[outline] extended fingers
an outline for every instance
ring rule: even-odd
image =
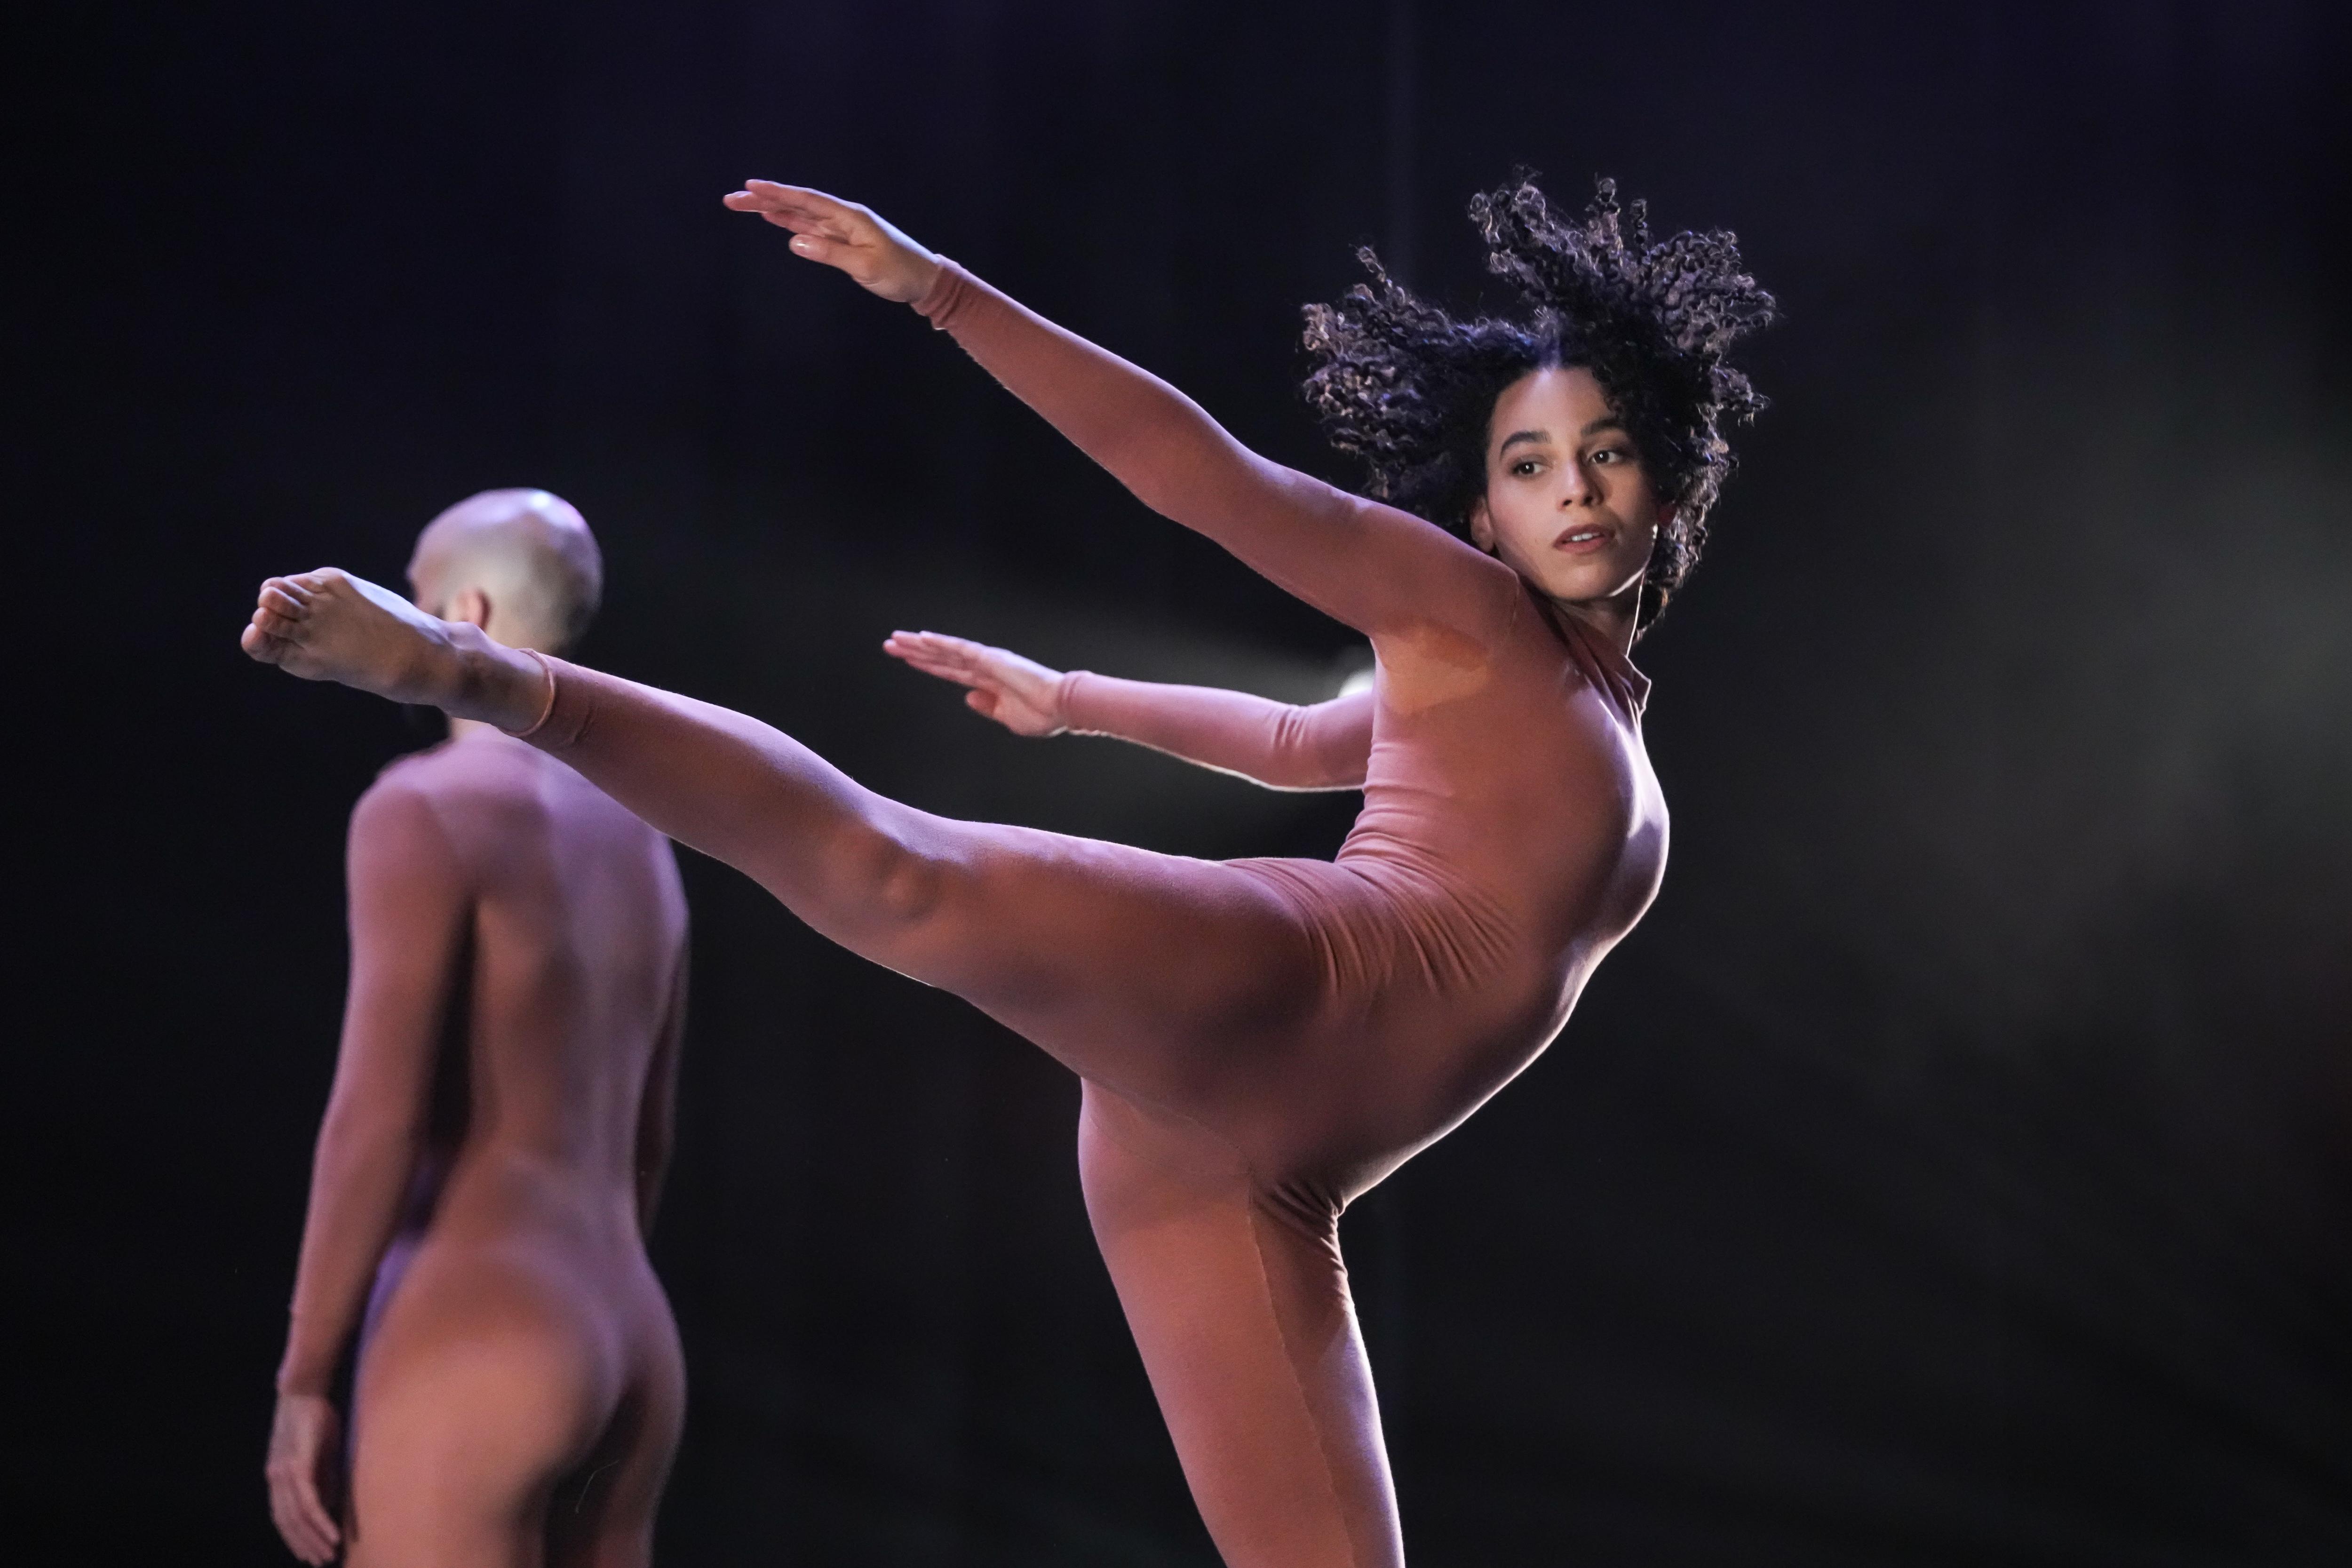
[[[289,1548],[299,1557],[313,1565],[330,1563],[339,1542],[340,1531],[313,1487],[304,1485],[292,1474],[281,1474],[274,1468],[270,1477],[273,1518]]]
[[[886,641],[884,650],[926,674],[971,685],[990,678],[982,645],[940,634],[898,632]]]
[[[940,658],[958,659],[968,664],[978,665],[992,650],[985,645],[954,636],[926,631],[906,635],[912,642]]]
[[[856,205],[814,189],[755,178],[747,180],[744,188],[729,198],[730,204],[743,206],[756,205],[764,210],[795,210],[815,216],[845,220],[861,210]]]
[[[898,656],[912,668],[924,674],[966,685],[979,684],[984,679],[985,672],[963,662],[933,658],[917,654]]]
[[[849,259],[855,253],[855,247],[846,242],[806,233],[796,233],[789,243],[789,248],[804,258],[849,270]]]
[[[846,240],[855,235],[858,220],[866,216],[863,209],[818,191],[757,179],[747,182],[745,188],[723,197],[724,204],[733,210],[757,213],[773,222],[801,233],[814,232],[825,237]]]
[[[302,1519],[318,1543],[320,1563],[331,1559],[340,1543],[340,1531],[315,1486],[306,1485],[298,1489]]]
[[[902,657],[911,654],[941,657],[955,649],[970,649],[976,647],[961,639],[927,631],[916,632],[900,630],[893,632],[885,643],[885,647]]]

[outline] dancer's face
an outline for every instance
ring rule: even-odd
[[[1486,495],[1471,516],[1473,540],[1555,600],[1587,605],[1616,601],[1630,611],[1659,531],[1671,513],[1658,500],[1638,454],[1592,373],[1582,367],[1533,371],[1506,389],[1496,400],[1488,435]]]

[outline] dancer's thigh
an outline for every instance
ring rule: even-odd
[[[1228,1568],[1402,1568],[1402,1544],[1374,1394],[1336,1242],[1336,1216],[1317,1235],[1260,1205],[1243,1161],[1218,1139],[1087,1084],[1080,1133],[1080,1163],[1089,1215],[1198,1507]]]
[[[547,1504],[554,1484],[590,1454],[610,1420],[624,1385],[613,1335],[594,1308],[554,1271],[499,1256],[436,1257],[429,1248],[406,1279],[362,1359],[354,1404],[351,1568],[425,1563],[440,1568],[530,1568],[543,1562]]]
[[[1297,903],[1246,868],[1022,828],[924,818],[903,832],[929,876],[919,911],[881,957],[891,967],[965,997],[1082,1074],[1148,1100],[1221,1121],[1224,1106],[1255,1098],[1276,1080],[1323,997],[1324,976]]]
[[[1321,1003],[1323,973],[1299,906],[1248,869],[1031,830],[941,818],[866,791],[789,736],[742,714],[557,662],[556,707],[535,740],[657,828],[750,874],[816,931],[864,956],[971,1000],[1077,1069],[1156,1100],[1198,1106],[1186,1084],[1244,1088],[1227,1068],[1234,1061],[1268,1067],[1268,1055],[1296,1039],[1297,1020]]]

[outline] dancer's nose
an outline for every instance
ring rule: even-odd
[[[1579,461],[1562,466],[1563,484],[1560,503],[1563,509],[1570,509],[1590,503],[1597,499],[1598,492],[1583,463]]]

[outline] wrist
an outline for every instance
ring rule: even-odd
[[[916,288],[908,302],[918,306],[938,288],[946,270],[942,258],[932,252],[922,250],[918,257],[915,270]]]
[[[287,1347],[274,1375],[274,1387],[279,1398],[328,1397],[341,1355],[322,1351],[299,1335]]]
[[[919,267],[922,285],[907,301],[910,308],[931,321],[935,329],[946,325],[943,317],[950,313],[954,293],[953,279],[954,265],[945,256],[925,251]]]
[[[1055,684],[1051,717],[1055,727],[1051,733],[1059,734],[1081,729],[1073,720],[1073,695],[1077,685],[1088,672],[1074,669],[1062,674]]]
[[[274,1382],[276,1395],[281,1401],[329,1398],[331,1383],[331,1374],[306,1368],[291,1369],[281,1368]]]

